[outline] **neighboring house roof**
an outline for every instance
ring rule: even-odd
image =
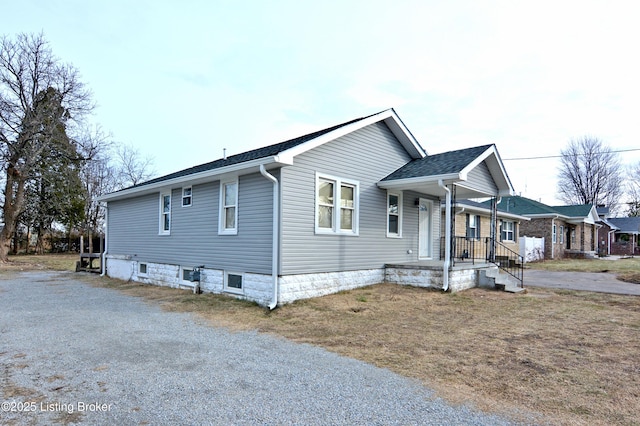
[[[600,220],[595,207],[591,204],[558,206],[549,206],[543,203],[521,196],[512,196],[510,197],[503,197],[497,207],[502,210],[533,218],[551,218],[556,217],[561,218],[569,222],[583,222],[593,224]]]
[[[592,204],[586,204],[582,205],[577,205],[555,206],[551,207],[565,216],[570,217],[584,217],[588,216],[591,211],[594,207]]]
[[[424,157],[426,153],[393,109],[389,109],[368,116],[352,120],[302,136],[282,142],[213,161],[156,178],[134,186],[99,197],[98,201],[108,201],[136,196],[157,191],[162,188],[178,186],[182,183],[196,184],[206,182],[226,173],[250,173],[258,170],[261,165],[270,168],[293,164],[294,157],[311,149],[372,124],[383,121],[411,156],[416,159]]]
[[[599,222],[609,227],[610,229],[615,231],[619,230],[618,226],[610,222],[610,218],[600,218]]]
[[[411,161],[387,176],[380,181],[379,186],[386,189],[401,188],[434,193],[440,182],[444,184],[454,183],[458,185],[458,195],[462,198],[476,198],[488,195],[476,192],[472,189],[464,186],[470,172],[477,167],[480,163],[485,162],[493,179],[497,185],[498,195],[509,195],[513,192],[513,188],[496,148],[494,144],[487,145],[431,155]],[[424,190],[431,187],[429,191]]]
[[[618,229],[617,233],[640,234],[640,217],[628,217],[626,218],[609,218],[608,220],[611,224],[615,225]]]
[[[597,206],[596,209],[597,212],[600,217],[604,217],[603,216],[606,218],[610,213],[610,209],[609,207],[601,206]]]
[[[461,201],[457,201],[454,207],[457,208],[462,209],[462,211],[457,211],[456,214],[465,213],[476,213],[483,214],[489,216],[491,215],[491,210],[490,205],[483,203],[470,200],[463,200]],[[499,208],[497,210],[497,214],[499,218],[506,218],[516,220],[525,220],[527,221],[532,220],[528,217],[516,214],[512,212],[507,212]],[[441,203],[441,209],[446,207],[444,203]]]

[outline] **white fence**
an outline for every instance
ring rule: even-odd
[[[544,260],[544,238],[528,237],[519,237],[520,249],[520,253],[524,258],[525,263],[527,262],[540,261]]]

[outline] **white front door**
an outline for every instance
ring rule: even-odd
[[[425,259],[432,258],[432,245],[433,247],[431,236],[432,235],[431,228],[431,215],[433,208],[433,201],[421,198],[419,200],[419,259]]]

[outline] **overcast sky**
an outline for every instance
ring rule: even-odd
[[[429,154],[495,142],[517,193],[555,205],[558,159],[508,160],[514,158],[558,155],[570,139],[588,135],[596,136],[616,150],[640,149],[640,45],[640,2],[634,1],[330,1],[209,1],[116,0],[102,1],[24,0],[3,2],[1,33],[10,36],[20,32],[44,32],[56,56],[77,67],[99,106],[90,120],[112,133],[115,140],[135,146],[143,156],[152,156],[157,176],[220,158],[225,147],[229,155],[274,143],[393,107]],[[640,162],[640,150],[621,154],[624,164]]]

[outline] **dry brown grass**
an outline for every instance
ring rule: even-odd
[[[486,411],[508,414],[531,411],[541,413],[555,425],[633,425],[640,416],[640,297],[556,290],[532,289],[526,294],[517,295],[478,289],[452,294],[396,285],[384,284],[290,304],[270,312],[254,304],[219,295],[195,295],[187,291],[142,285],[86,275],[88,283],[116,289],[158,304],[169,310],[192,312],[208,320],[211,324],[235,330],[257,330],[324,347],[339,354],[359,359],[422,381],[450,401],[456,403],[469,402]]]

